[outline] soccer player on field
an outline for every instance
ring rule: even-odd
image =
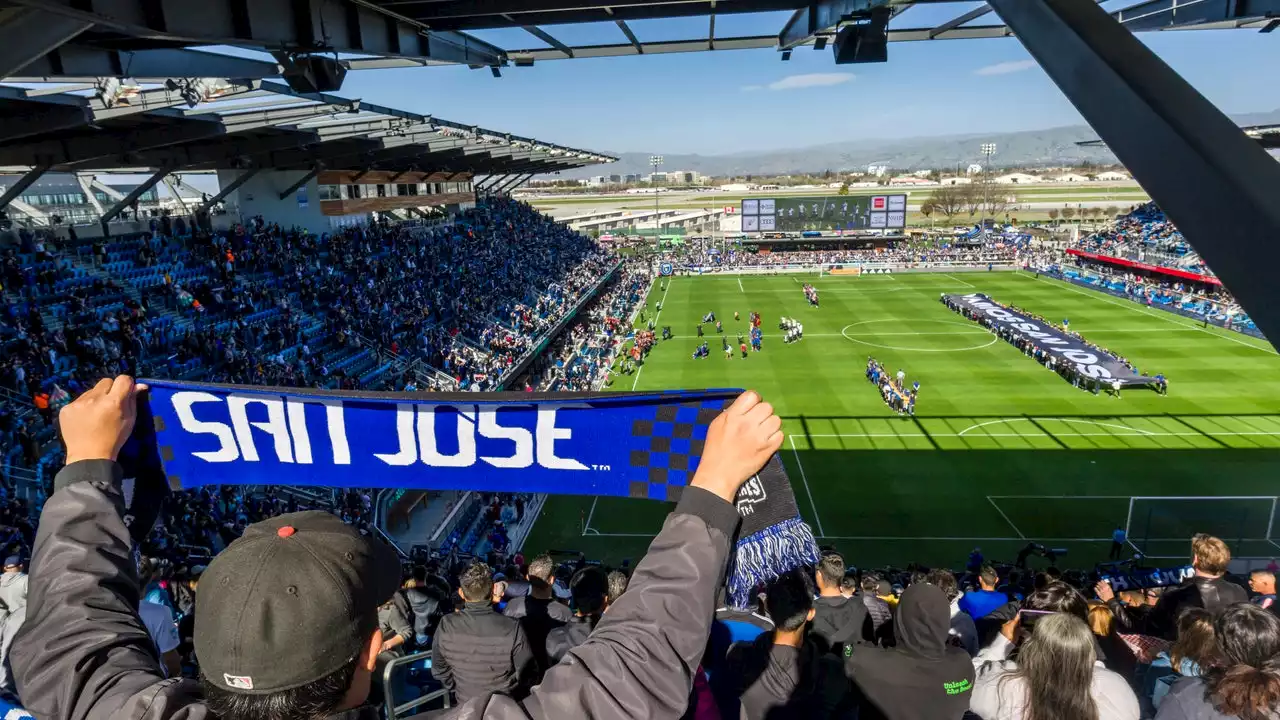
[[[740,348],[742,356],[744,359],[748,357],[748,347],[745,342],[741,342],[741,338],[739,338],[740,342]]]

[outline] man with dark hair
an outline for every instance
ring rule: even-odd
[[[608,573],[607,578],[607,587],[608,585],[606,604],[611,605],[617,601],[626,590],[629,583],[629,578],[627,574],[619,570],[615,570]]]
[[[833,550],[824,550],[815,571],[815,578],[819,596],[815,603],[815,615],[811,631],[832,651],[839,654],[845,645],[874,640],[874,633],[866,607],[862,602],[844,596],[840,590],[845,571],[843,556]]]
[[[588,566],[577,571],[571,579],[569,584],[574,611],[574,616],[564,625],[550,630],[546,642],[546,655],[551,664],[557,663],[568,651],[584,642],[598,622],[605,609],[608,586],[605,574],[598,567]]]
[[[102,381],[62,410],[58,420],[68,459],[43,510],[32,557],[28,616],[13,649],[13,669],[27,710],[38,717],[75,720],[374,720],[378,710],[365,705],[382,636],[377,631],[377,609],[400,585],[399,559],[389,546],[365,537],[325,512],[292,514],[252,525],[208,566],[198,595],[195,643],[205,682],[161,678],[154,646],[136,614],[140,593],[125,514],[122,468],[115,462],[134,426],[137,387],[129,376]],[[561,717],[545,708],[566,708],[589,718],[660,717],[684,706],[709,634],[717,584],[722,583],[740,520],[733,503],[742,484],[759,472],[782,445],[781,420],[755,392],[745,392],[710,424],[702,457],[691,482],[636,570],[629,591],[574,653],[575,661],[554,667],[525,702],[498,693],[475,699],[449,713],[454,720]]]
[[[949,635],[953,642],[963,649],[972,657],[977,655],[979,649],[977,628],[972,617],[959,608],[959,603],[963,595],[953,574],[946,569],[934,569],[927,574],[926,581],[942,590],[948,601],[950,608],[950,628]]]
[[[892,610],[887,602],[878,595],[881,580],[878,575],[871,573],[865,573],[861,580],[861,590],[859,597],[867,609],[877,645],[886,646],[892,645]]]
[[[511,693],[517,689],[533,658],[532,650],[519,621],[494,612],[491,603],[494,581],[489,565],[476,561],[460,575],[458,593],[465,603],[462,611],[441,618],[433,643],[432,674],[447,689],[453,692],[459,703],[493,693]]]
[[[765,720],[769,718],[828,718],[848,699],[849,683],[842,670],[842,661],[825,651],[825,644],[812,637],[806,638],[806,625],[816,617],[812,586],[803,571],[792,571],[776,579],[767,586],[764,604],[774,627],[773,631],[761,634],[752,643],[738,642],[730,647],[725,662],[713,676],[721,703],[734,699],[740,703],[740,717],[744,720]],[[734,717],[734,707],[721,707],[723,717]]]
[[[536,557],[529,563],[526,578],[529,584],[529,591],[527,595],[511,598],[503,611],[504,616],[519,620],[533,653],[538,671],[531,680],[536,683],[536,674],[544,671],[552,664],[546,653],[546,644],[549,631],[572,620],[575,615],[568,607],[554,598],[555,568],[554,562],[549,555],[543,554]]]
[[[976,591],[965,592],[959,603],[959,610],[966,612],[973,620],[979,620],[985,617],[997,608],[1005,605],[1010,601],[1006,593],[995,591],[999,578],[994,567],[989,565],[983,565],[978,575],[980,589]]]

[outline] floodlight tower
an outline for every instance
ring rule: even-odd
[[[989,174],[991,158],[997,152],[997,145],[994,143],[985,143],[981,145],[981,152],[985,159],[984,168]]]
[[[659,193],[657,192],[656,177],[657,169],[664,163],[664,157],[660,155],[651,155],[649,160],[652,170],[650,178],[651,186],[655,199],[655,247],[660,251],[661,249],[660,238]]]

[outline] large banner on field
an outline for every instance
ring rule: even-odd
[[[1123,385],[1145,385],[1155,383],[1154,379],[1140,375],[1116,357],[1085,342],[1080,338],[1060,330],[1052,325],[997,303],[983,293],[972,293],[965,295],[946,295],[947,304],[966,310],[997,330],[1002,330],[1014,339],[1029,339],[1042,350],[1049,352],[1074,365],[1082,376],[1104,381],[1109,384],[1117,381]]]

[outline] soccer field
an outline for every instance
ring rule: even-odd
[[[1280,524],[1273,523],[1280,484],[1280,357],[1264,342],[1055,280],[1010,271],[849,277],[753,276],[679,277],[660,282],[649,295],[649,314],[661,298],[659,326],[670,325],[676,338],[658,344],[637,374],[616,376],[612,390],[730,387],[754,388],[775,406],[787,435],[781,453],[803,515],[823,543],[837,546],[856,567],[915,562],[960,566],[975,545],[989,558],[1010,561],[1030,539],[1068,552],[1059,565],[1081,567],[1106,558],[1113,529],[1127,526],[1132,544],[1152,556],[1187,557],[1189,535],[1200,530],[1222,536],[1238,556],[1280,557]],[[1084,392],[938,302],[942,293],[980,292],[1060,321],[1089,340],[1129,358],[1144,374],[1169,377],[1169,395],[1126,389],[1121,398]],[[641,556],[671,506],[647,500],[562,496],[550,498],[525,545],[526,554],[550,549],[580,551],[609,563]],[[764,351],[726,361],[713,326],[707,326],[711,358],[692,360],[697,322],[713,310],[733,343],[752,309],[763,315]],[[864,376],[868,354],[921,385],[915,418],[896,416]],[[785,346],[776,325],[783,315],[802,321],[803,341]],[[800,289],[805,280],[821,292],[821,308],[809,308]]]

